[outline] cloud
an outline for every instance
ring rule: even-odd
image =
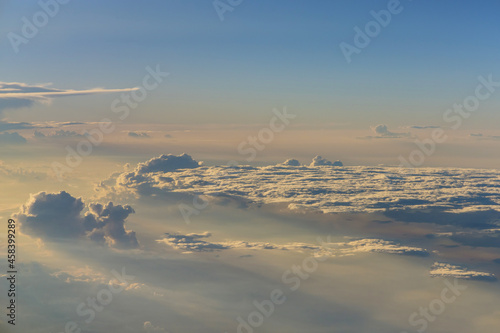
[[[49,133],[45,134],[39,131],[35,131],[34,133],[34,137],[39,138],[67,138],[76,137],[80,138],[85,137],[85,136],[74,131],[58,130],[58,131],[51,133]]]
[[[434,129],[441,128],[441,126],[428,125],[424,126],[412,125],[414,126],[410,126],[406,128],[415,129]]]
[[[47,178],[47,174],[43,172],[35,171],[32,169],[28,169],[20,167],[16,167],[12,168],[7,165],[2,161],[0,161],[0,175],[2,175],[10,178],[14,178],[20,182],[26,182],[35,180],[38,181],[43,180]]]
[[[342,251],[348,254],[365,253],[381,253],[394,254],[414,256],[420,256],[424,257],[429,256],[428,251],[424,249],[416,247],[404,246],[387,241],[379,239],[362,239],[349,242],[342,244],[343,243],[336,244],[344,248]]]
[[[165,329],[162,328],[157,326],[155,326],[149,321],[145,321],[147,322],[144,322],[143,328],[145,332],[166,332]]]
[[[419,222],[447,223],[470,228],[494,228],[496,220],[500,220],[500,190],[498,186],[500,175],[494,170],[424,168],[418,169],[408,169],[392,167],[383,167],[361,166],[337,168],[298,167],[281,164],[261,167],[243,166],[200,166],[188,155],[177,156],[163,155],[140,164],[132,173],[126,171],[107,181],[105,191],[145,196],[176,193],[180,194],[234,197],[256,204],[277,203],[287,204],[290,210],[315,210],[325,213],[381,213],[402,221]],[[214,175],[227,175],[223,177],[214,177]]]
[[[170,154],[166,155],[162,155],[158,157],[151,159],[143,163],[141,163],[137,166],[136,171],[138,174],[142,174],[154,172],[168,172],[175,171],[181,169],[187,169],[198,168],[200,165],[200,163],[196,161],[190,156],[184,153],[184,154],[178,156]]]
[[[166,233],[163,239],[157,241],[157,242],[166,244],[177,250],[190,251],[188,252],[195,251],[199,252],[206,251],[210,251],[227,249],[230,248],[221,244],[210,243],[203,240],[211,236],[211,234],[207,232],[200,234],[191,233],[186,235]]]
[[[22,136],[16,132],[13,132],[9,133],[0,133],[0,145],[17,145],[24,144],[28,141]]]
[[[49,103],[53,98],[83,95],[88,95],[119,92],[124,92],[136,90],[138,88],[114,89],[95,88],[93,89],[81,90],[61,89],[51,88],[49,84],[29,85],[24,83],[12,82],[0,82],[0,113],[6,109],[14,109],[31,107],[36,103]]]
[[[403,138],[410,137],[410,133],[405,133],[391,132],[385,124],[381,124],[371,127],[372,131],[376,134],[376,136],[372,136],[362,137],[365,139],[369,139],[390,138]]]
[[[213,235],[208,232],[198,234],[194,233],[185,235],[179,234],[166,233],[163,238],[156,241],[186,253],[197,252],[209,252],[234,249],[253,250],[278,250],[302,252],[305,251],[314,251],[316,256],[326,256],[330,257],[352,255],[362,253],[381,253],[414,256],[428,256],[429,254],[425,249],[414,247],[404,246],[380,239],[363,239],[340,243],[334,243],[330,242],[322,245],[302,243],[275,244],[267,242],[250,242],[237,240],[229,241],[225,241],[214,243],[207,240]]]
[[[282,165],[287,166],[301,166],[301,165],[299,161],[295,159],[289,159],[285,161]]]
[[[85,206],[81,198],[76,198],[64,191],[57,193],[50,193],[42,192],[32,195],[27,203],[23,205],[15,216],[20,222],[23,231],[33,236],[51,240],[62,239],[68,239],[87,238],[102,244],[106,244],[110,246],[124,248],[136,248],[138,244],[134,232],[125,230],[124,226],[126,218],[135,211],[129,206],[114,205],[111,201],[107,205],[96,204],[89,204],[87,213],[83,214]]]
[[[430,273],[431,277],[453,277],[459,279],[475,280],[484,281],[496,281],[497,279],[494,274],[482,272],[475,271],[471,271],[466,268],[449,264],[443,263],[435,262],[432,267]]]
[[[479,140],[500,140],[500,136],[494,135],[485,135],[481,133],[472,133],[468,135],[472,138],[476,138]]]
[[[134,132],[130,131],[129,133],[128,131],[128,136],[138,138],[149,138],[150,136],[150,135],[144,132]]]
[[[37,128],[37,126],[31,123],[25,122],[6,122],[0,121],[0,131],[14,130],[27,129]]]
[[[332,162],[325,159],[318,155],[319,156],[314,157],[310,165],[310,167],[327,166],[343,166],[343,163],[339,160]]]

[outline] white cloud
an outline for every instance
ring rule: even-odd
[[[494,170],[425,168],[413,169],[361,166],[337,168],[331,168],[279,165],[259,167],[243,166],[201,166],[188,155],[177,156],[163,155],[139,165],[133,172],[123,172],[112,180],[107,181],[107,187],[102,190],[118,193],[133,193],[140,196],[159,195],[172,193],[203,194],[210,196],[228,196],[259,204],[286,203],[290,209],[312,209],[327,213],[368,213],[379,212],[409,221],[413,219],[418,222],[428,218],[445,217],[452,223],[462,226],[481,228],[491,228],[499,216],[500,189],[497,185],[500,180],[500,175]],[[413,209],[422,213],[410,215]],[[226,175],[223,177],[214,177],[214,175]]]
[[[79,90],[63,89],[51,88],[49,84],[27,85],[29,84],[14,82],[0,82],[0,111],[7,109],[15,109],[19,108],[30,107],[37,103],[49,103],[53,98],[74,96],[81,95],[88,95],[119,92],[125,92],[135,90],[138,88],[114,89],[95,88],[93,89]]]
[[[334,162],[329,161],[318,155],[319,156],[314,157],[310,165],[310,167],[327,166],[343,166],[343,164],[342,162],[338,160]]]

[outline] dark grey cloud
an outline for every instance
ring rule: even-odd
[[[360,138],[362,139],[379,139],[398,138],[406,138],[411,136],[410,133],[393,132],[388,129],[387,125],[383,124],[380,124],[375,126],[371,127],[371,130],[377,135],[373,136],[368,136]]]
[[[18,133],[17,132],[13,132],[9,133],[10,132],[6,132],[4,133],[0,133],[0,145],[17,145],[24,144],[28,141],[25,138]]]
[[[299,161],[295,159],[289,159],[285,161],[282,165],[287,166],[301,166],[301,165]]]
[[[407,128],[414,129],[434,129],[441,128],[441,126],[429,125],[424,126],[412,125],[414,126],[410,126]]]
[[[93,204],[89,205],[90,214],[95,215],[96,223],[90,235],[90,237],[105,243],[107,236],[111,241],[113,246],[123,248],[134,248],[138,247],[138,242],[134,231],[127,231],[125,228],[125,221],[129,215],[135,212],[131,206],[114,205],[111,201],[109,203],[103,206],[102,204]]]
[[[73,138],[81,138],[85,137],[85,136],[74,131],[62,130],[57,130],[57,131],[49,133],[45,133],[45,134],[39,131],[35,131],[34,133],[34,137],[39,138]]]
[[[148,133],[144,132],[136,132],[130,131],[129,133],[128,131],[128,136],[138,138],[150,138],[150,135]]]
[[[32,195],[28,202],[22,206],[15,216],[19,221],[24,232],[33,236],[51,240],[62,239],[89,238],[99,243],[122,248],[134,248],[139,246],[134,232],[125,230],[125,220],[134,210],[129,206],[114,205],[111,201],[107,205],[95,204],[89,204],[88,212],[84,213],[85,205],[81,198],[76,198],[64,191],[57,193],[50,193],[42,192]]]

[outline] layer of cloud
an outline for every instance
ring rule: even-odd
[[[63,130],[59,130],[54,132],[49,133],[45,133],[45,134],[39,131],[35,131],[34,133],[34,137],[39,138],[70,138],[74,137],[78,138],[82,138],[85,136],[74,131]]]
[[[499,218],[500,190],[498,186],[500,175],[494,170],[425,168],[409,169],[390,167],[370,167],[364,166],[336,168],[278,165],[260,167],[242,166],[201,166],[188,155],[179,156],[163,155],[140,164],[133,172],[124,172],[116,176],[114,180],[108,180],[105,190],[118,193],[132,193],[139,196],[158,195],[171,193],[200,194],[211,196],[228,196],[259,204],[286,203],[291,210],[312,209],[327,213],[341,213],[345,212],[364,213],[380,212],[405,221],[424,220],[434,216],[448,218],[441,223],[448,221],[462,226],[484,228],[491,228]]]
[[[436,262],[432,267],[430,273],[431,277],[452,277],[460,279],[474,280],[487,281],[496,281],[497,279],[494,274],[484,272],[472,271],[466,268],[449,264]]]
[[[99,204],[88,204],[88,212],[84,213],[85,205],[81,198],[76,198],[64,191],[57,193],[50,193],[42,192],[32,195],[27,203],[23,205],[15,216],[19,221],[24,232],[33,236],[51,240],[58,239],[68,239],[87,238],[99,243],[121,248],[134,248],[139,246],[134,232],[125,230],[125,221],[130,214],[135,213],[131,206],[114,205],[111,201],[105,205]]]
[[[362,253],[381,253],[414,256],[428,256],[429,254],[427,250],[417,247],[403,246],[392,242],[379,239],[362,239],[339,243],[328,242],[321,245],[315,244],[301,243],[275,244],[267,242],[253,242],[234,240],[229,241],[211,242],[207,240],[213,235],[208,232],[200,233],[182,234],[166,233],[162,239],[157,240],[158,243],[166,244],[174,249],[189,253],[194,252],[209,252],[234,249],[255,250],[274,250],[295,251],[299,252],[308,251],[314,251],[316,256],[334,257],[352,255]]]

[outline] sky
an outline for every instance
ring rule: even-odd
[[[12,298],[17,302],[15,326],[5,314],[0,317],[0,333],[63,332],[171,332],[301,332],[440,333],[499,332],[500,227],[499,223],[500,69],[498,62],[498,3],[494,1],[465,2],[412,0],[346,1],[153,0],[149,1],[0,0],[0,222],[0,252],[8,256],[8,220],[16,225],[16,282],[10,282],[4,259],[0,267],[0,306],[5,309]],[[14,283],[17,296],[8,296]]]
[[[1,69],[5,82],[52,83],[56,87],[83,89],[95,87],[134,87],[140,82],[145,67],[159,64],[171,74],[169,82],[156,91],[141,109],[136,121],[153,122],[159,119],[169,123],[222,123],[261,122],[268,109],[282,105],[293,106],[304,115],[304,122],[348,122],[352,128],[363,128],[380,122],[395,126],[433,124],[442,122],[440,115],[446,108],[470,94],[479,75],[498,74],[495,49],[495,42],[498,30],[494,15],[497,4],[490,1],[475,3],[445,1],[438,4],[428,1],[404,1],[400,3],[401,12],[392,16],[391,21],[360,54],[354,54],[348,65],[338,45],[342,42],[353,43],[355,25],[363,28],[372,18],[369,12],[387,9],[387,1],[326,1],[313,3],[278,1],[272,3],[244,2],[224,14],[222,23],[211,1],[151,1],[146,4],[135,1],[109,1],[104,4],[97,1],[69,1],[29,43],[20,45],[19,52],[2,52],[2,62],[12,64]],[[1,34],[21,32],[23,16],[30,17],[40,9],[36,1],[13,2],[8,0],[4,5]],[[481,109],[482,119],[472,119],[467,126],[491,128],[490,119],[498,119],[495,112],[500,99],[493,97]],[[79,109],[92,108],[93,112],[85,112],[87,119],[97,120],[103,108],[100,100],[88,99],[79,103]],[[52,117],[63,116],[69,105],[56,103],[50,113]],[[2,49],[11,50],[9,39],[2,37]]]

